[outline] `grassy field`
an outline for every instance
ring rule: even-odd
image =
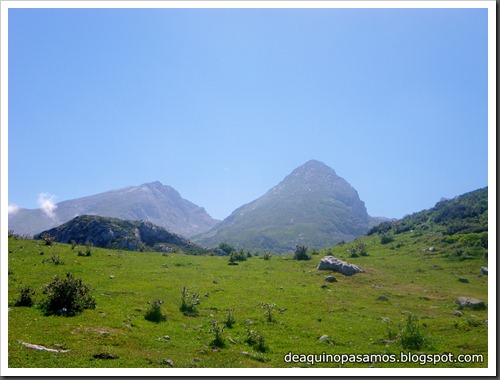
[[[487,276],[480,274],[481,266],[487,266],[487,259],[475,256],[464,260],[454,254],[456,246],[444,241],[441,235],[432,233],[419,236],[408,232],[397,235],[391,244],[382,244],[378,235],[364,237],[360,240],[366,245],[368,256],[350,257],[350,243],[318,252],[308,261],[293,261],[291,255],[273,256],[268,261],[257,255],[233,266],[223,257],[119,251],[93,248],[90,257],[78,256],[78,247],[56,243],[49,247],[42,242],[9,237],[8,274],[8,368],[83,368],[112,367],[154,368],[323,367],[365,368],[374,367],[488,367],[488,311],[463,309],[463,316],[457,316],[456,298],[462,296],[488,301]],[[285,354],[396,354],[410,351],[417,354],[483,354],[483,363],[440,363],[436,364],[367,362],[347,363],[286,363]],[[41,290],[56,276],[64,276],[68,271],[91,287],[97,306],[73,317],[44,314],[39,305],[45,296]],[[315,269],[326,253],[362,267],[365,272],[351,277]],[[405,349],[402,339],[410,316],[417,317],[417,334],[425,342],[417,349]],[[188,288],[190,294],[199,293],[197,316],[187,316],[180,312],[182,287]],[[161,310],[167,317],[167,321],[156,323],[144,319],[152,300],[162,300]],[[35,289],[35,305],[31,307],[13,306],[25,286]],[[28,348],[21,341],[67,352],[51,352]],[[213,344],[215,338],[214,323],[222,330],[220,348]],[[230,308],[236,323],[230,328],[224,325]],[[337,282],[325,282],[328,275],[336,276]]]

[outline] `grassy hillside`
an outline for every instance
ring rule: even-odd
[[[311,261],[294,261],[290,256],[254,257],[230,267],[227,257],[193,256],[155,252],[132,252],[93,248],[90,256],[82,257],[69,245],[58,243],[48,247],[42,242],[9,237],[8,298],[9,305],[8,358],[9,367],[139,367],[152,368],[189,367],[396,367],[486,367],[488,358],[488,310],[462,310],[458,317],[455,301],[460,295],[488,301],[487,277],[479,270],[488,263],[481,250],[471,247],[471,240],[458,235],[446,235],[434,228],[414,228],[391,236],[382,242],[382,237],[391,231],[376,232],[347,244],[341,244],[313,255]],[[484,354],[484,363],[442,363],[436,364],[364,362],[358,363],[285,363],[285,354],[396,354],[409,351],[424,354]],[[45,315],[38,305],[46,298],[41,289],[52,281],[53,276],[64,276],[68,271],[89,285],[97,306],[75,316]],[[324,281],[332,272],[316,270],[321,257],[330,254],[362,268],[366,272],[349,277],[334,273],[337,283]],[[187,316],[180,309],[182,287],[189,288],[189,294],[198,293],[200,300],[196,316]],[[406,348],[403,338],[408,336],[409,315],[418,317],[415,337],[424,337],[422,346],[417,349]],[[167,316],[167,321],[157,323],[146,320],[145,315],[155,298],[162,300],[161,313]],[[14,306],[22,288],[33,288],[35,305],[31,307]],[[213,322],[221,329],[231,308],[235,323],[223,331],[221,349],[213,343],[216,338]],[[47,352],[26,347],[18,342],[26,342],[68,352]],[[366,255],[351,257],[360,243],[364,244]]]

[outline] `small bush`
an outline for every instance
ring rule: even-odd
[[[221,348],[225,347],[225,340],[223,336],[224,326],[219,325],[218,323],[214,321],[211,326],[210,333],[213,334],[214,338],[211,343],[211,347],[214,347]]]
[[[425,346],[427,342],[426,338],[422,332],[420,327],[418,324],[418,317],[411,314],[409,314],[407,319],[406,326],[402,329],[400,338],[403,348],[408,349],[420,349]]]
[[[190,295],[188,289],[189,288],[183,287],[182,291],[181,292],[181,304],[180,311],[181,311],[187,316],[195,316],[199,313],[198,312],[196,308],[200,301],[199,295],[195,293],[195,294]]]
[[[390,243],[394,241],[394,237],[392,235],[386,234],[384,234],[380,236],[380,243],[382,244],[386,244]]]
[[[45,243],[48,246],[52,246],[54,239],[55,238],[47,233],[45,233],[40,236],[40,237]]]
[[[232,263],[239,261],[246,261],[247,259],[247,255],[243,250],[243,249],[238,250],[240,251],[233,251],[230,253],[229,262]]]
[[[162,301],[158,299],[155,300],[151,302],[147,302],[150,304],[150,307],[144,316],[146,320],[157,323],[166,321],[167,320],[167,316],[163,314],[162,313],[161,309]]]
[[[27,288],[22,288],[20,292],[20,297],[15,301],[14,306],[16,306],[31,307],[34,303],[33,298],[32,298],[36,293],[34,290],[29,287],[25,287]]]
[[[52,257],[46,260],[41,261],[43,262],[47,262],[45,261],[51,262],[55,265],[63,265],[65,264],[62,259],[61,259],[59,255],[55,255],[55,253]],[[41,252],[39,253],[43,255],[43,252]]]
[[[271,304],[267,303],[261,303],[258,305],[265,309],[265,313],[267,321],[270,322],[275,322],[274,311],[276,308],[278,306],[274,303]]]
[[[247,337],[245,341],[245,342],[251,346],[256,350],[263,353],[269,350],[269,348],[266,344],[264,338],[260,333],[247,329]]]
[[[311,260],[311,256],[307,253],[308,249],[306,246],[299,246],[297,245],[295,250],[293,259],[296,260]]]
[[[235,320],[233,313],[234,309],[229,309],[226,318],[225,322],[224,322],[226,327],[231,328],[236,323]]]
[[[263,256],[263,259],[266,260],[270,260],[272,256],[272,253],[270,252],[265,252]]]
[[[81,279],[75,279],[71,273],[67,273],[65,278],[60,279],[56,275],[53,279],[51,283],[46,286],[42,292],[48,296],[42,304],[42,308],[48,314],[63,313],[60,311],[64,311],[64,314],[70,316],[80,313],[86,309],[92,309],[96,307],[95,299],[91,296],[89,287],[83,283]]]

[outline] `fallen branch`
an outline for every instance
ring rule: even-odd
[[[17,342],[29,348],[45,351],[52,352],[60,352],[65,353],[63,352],[67,352],[70,350],[61,350],[48,348],[44,346],[33,344],[28,343],[20,341]]]

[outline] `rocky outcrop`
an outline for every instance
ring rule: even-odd
[[[319,270],[329,270],[340,273],[346,276],[351,276],[357,273],[363,273],[364,271],[356,265],[350,264],[347,263],[332,256],[325,256],[320,262],[317,268]]]

